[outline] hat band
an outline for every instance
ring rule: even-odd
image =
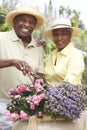
[[[52,27],[52,28],[58,26],[63,26],[70,27],[70,25],[62,24],[57,24],[53,26]]]

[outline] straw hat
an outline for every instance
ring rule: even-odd
[[[6,21],[9,25],[13,26],[13,21],[14,17],[20,14],[28,14],[33,16],[37,19],[37,23],[35,29],[37,29],[42,26],[45,22],[45,18],[43,16],[42,17],[38,11],[37,7],[30,5],[21,5],[21,6],[14,10],[8,13],[6,17]]]
[[[68,28],[72,29],[72,36],[74,36],[80,33],[81,29],[76,27],[72,27],[71,24],[70,20],[68,19],[58,18],[54,21],[53,21],[52,25],[47,29],[46,29],[44,33],[45,35],[46,36],[50,38],[53,38],[52,31],[53,29],[64,28]]]

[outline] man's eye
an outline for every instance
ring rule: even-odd
[[[23,22],[27,21],[23,18],[19,18],[18,20]]]

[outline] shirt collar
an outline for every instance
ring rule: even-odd
[[[19,39],[14,30],[11,30],[10,33],[10,37],[13,42],[20,40]]]
[[[73,45],[71,41],[64,49],[60,51],[61,54],[66,55],[66,56],[70,54],[74,46]]]
[[[20,41],[22,39],[18,38],[18,37],[13,28],[10,32],[10,36],[13,42]],[[31,46],[35,47],[36,46],[36,42],[33,37],[32,35],[32,40],[31,41],[28,45],[28,47],[32,47]]]

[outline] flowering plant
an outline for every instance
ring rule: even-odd
[[[44,101],[44,96],[43,81],[42,79],[36,79],[34,83],[35,84],[28,85],[22,84],[16,87],[18,88],[14,89],[10,89],[8,92],[9,96],[11,101],[9,105],[8,103],[7,109],[8,111],[6,113],[7,116],[16,121],[17,120],[21,119],[26,120],[30,117],[28,116],[37,115],[37,117],[42,117]]]
[[[60,118],[67,119],[74,119],[79,118],[82,111],[86,109],[85,108],[87,104],[87,97],[85,91],[81,88],[83,87],[73,85],[67,82],[65,82],[61,83],[54,87],[44,84],[43,79],[36,79],[34,83],[30,85],[20,84],[22,85],[17,86],[17,88],[15,89],[10,89],[8,92],[11,102],[9,105],[8,103],[6,115],[15,121],[21,119],[26,120],[31,116],[35,115],[39,118],[41,118],[46,115],[46,116],[50,116],[52,118],[56,119]]]
[[[83,87],[73,85],[67,82],[64,82],[59,84],[55,87],[48,86],[45,95],[46,93],[45,99],[44,110],[44,114],[50,116],[55,119],[61,118],[68,119],[74,119],[79,118],[82,111],[86,109],[85,108],[87,104],[87,97],[85,91],[81,88]]]

